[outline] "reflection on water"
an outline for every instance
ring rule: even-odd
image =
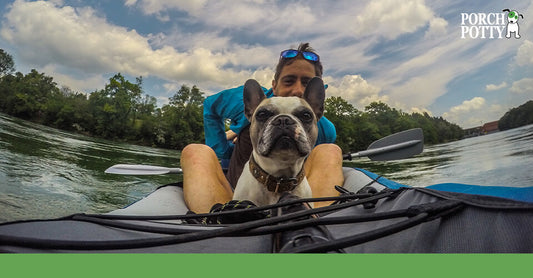
[[[364,158],[346,164],[354,167],[358,167],[367,169],[399,182],[414,186],[425,186],[433,184],[451,182],[493,186],[511,186],[520,187],[533,186],[533,125],[515,129],[438,145],[426,146],[423,153],[413,158],[398,161],[380,162],[374,162]]]
[[[105,174],[104,170],[113,164],[126,163],[177,166],[179,159],[179,152],[117,143],[64,132],[13,118],[0,114],[0,222],[20,219],[57,217],[79,212],[86,212],[90,213],[103,212],[122,207],[142,197],[160,185],[179,180],[177,176],[135,177]]]
[[[112,165],[122,163],[155,165],[173,167],[179,167],[179,152],[112,142],[64,132],[16,119],[0,114],[0,222],[23,219],[59,217],[79,212],[100,213],[123,207],[141,198],[160,185],[180,180],[181,176],[171,175],[149,176],[125,176],[105,174],[104,170]],[[364,168],[392,180],[414,186],[425,186],[438,183],[453,182],[484,185],[533,186],[533,125],[516,129],[439,145],[427,146],[422,154],[416,157],[399,161],[375,162],[362,158],[346,163],[345,166]]]

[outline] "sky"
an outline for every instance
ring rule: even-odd
[[[426,112],[435,117],[442,117],[465,128],[475,127],[500,118],[510,109],[533,99],[533,0],[511,1],[448,1],[392,0],[355,1],[311,0],[307,1],[275,0],[106,0],[96,1],[62,0],[44,1],[0,0],[0,47],[13,56],[16,70],[26,74],[33,69],[52,77],[59,86],[86,93],[102,89],[116,73],[121,73],[134,83],[136,77],[143,76],[143,93],[156,97],[160,107],[184,85],[197,87],[207,95],[242,85],[248,79],[253,78],[266,88],[270,88],[276,63],[282,50],[296,47],[302,42],[309,42],[319,55],[324,67],[323,79],[328,85],[326,96],[340,96],[361,110],[373,101],[381,101],[404,112]],[[503,9],[515,10],[521,15],[518,20],[520,38],[515,38],[516,31],[506,38],[508,12]]]

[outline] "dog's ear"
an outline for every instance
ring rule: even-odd
[[[324,108],[325,90],[324,85],[322,79],[318,77],[314,77],[307,85],[304,94],[303,98],[308,102],[316,116],[317,120],[321,118],[324,112]]]
[[[253,79],[250,79],[245,82],[243,94],[244,108],[244,112],[247,119],[250,120],[255,110],[261,102],[266,97],[261,87],[257,81]]]

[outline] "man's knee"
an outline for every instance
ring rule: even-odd
[[[314,173],[322,175],[324,170],[342,169],[342,152],[341,148],[334,144],[320,144],[315,147],[308,158],[305,164],[305,169],[308,174]],[[319,171],[313,171],[317,169]]]
[[[313,150],[312,154],[318,157],[324,158],[325,157],[332,159],[338,160],[342,161],[342,151],[340,147],[338,145],[334,144],[321,144],[316,146]]]
[[[193,159],[196,157],[206,157],[210,156],[214,154],[214,152],[209,146],[202,144],[189,144],[182,150],[181,154],[181,158],[182,160]]]

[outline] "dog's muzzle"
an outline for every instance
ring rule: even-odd
[[[286,150],[293,150],[298,152],[300,156],[306,156],[310,152],[310,148],[307,137],[302,126],[298,123],[296,119],[286,115],[278,115],[269,122],[267,123],[257,147],[259,153],[264,156],[269,156],[272,151],[277,150],[285,151]]]
[[[296,121],[290,117],[285,115],[280,115],[273,120],[271,124],[274,126],[281,128],[289,128],[297,123],[296,122]]]

